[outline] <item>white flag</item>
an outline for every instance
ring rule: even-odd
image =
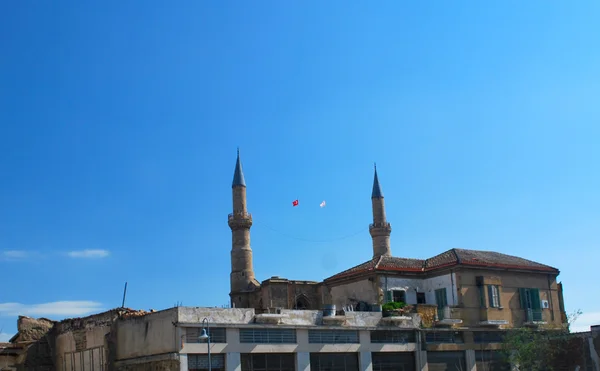
[[[324,201],[322,201],[322,203],[320,205],[321,209],[322,208],[326,206],[326,202]]]

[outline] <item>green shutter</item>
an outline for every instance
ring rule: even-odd
[[[481,286],[477,289],[479,289],[480,301],[480,305],[483,309],[484,308],[486,307],[485,302],[485,295],[484,286]]]
[[[530,289],[531,300],[532,304],[532,309],[537,310],[541,309],[541,305],[540,298],[539,289]]]
[[[487,285],[488,291],[488,297],[489,307],[494,307],[493,296],[493,290],[492,285]]]
[[[525,288],[519,288],[520,303],[521,307],[521,308],[526,309],[526,298],[527,292]]]
[[[386,303],[392,302],[393,300],[393,294],[392,290],[388,290],[386,293]]]

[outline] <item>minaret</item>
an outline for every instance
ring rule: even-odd
[[[259,285],[255,278],[253,269],[252,256],[252,250],[250,244],[250,229],[252,225],[252,216],[247,212],[246,191],[246,186],[238,148],[236,165],[232,184],[233,204],[233,213],[228,215],[228,223],[232,231],[231,269],[230,280],[231,290],[230,294],[232,306],[246,308],[250,307],[248,297],[245,293],[251,292]]]
[[[391,225],[387,222],[386,217],[384,197],[379,182],[375,164],[375,170],[373,188],[371,197],[372,201],[373,222],[369,227],[369,231],[372,237],[373,243],[373,258],[383,256],[391,256],[390,239],[391,229]]]

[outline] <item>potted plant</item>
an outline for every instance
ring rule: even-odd
[[[382,313],[383,317],[388,317],[399,316],[403,315],[404,310],[402,308],[406,307],[406,303],[402,302],[391,302],[384,304],[382,307]]]

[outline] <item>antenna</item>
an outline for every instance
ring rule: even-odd
[[[122,302],[122,308],[126,307],[125,306],[125,302],[127,289],[127,282],[125,282],[123,297]]]

